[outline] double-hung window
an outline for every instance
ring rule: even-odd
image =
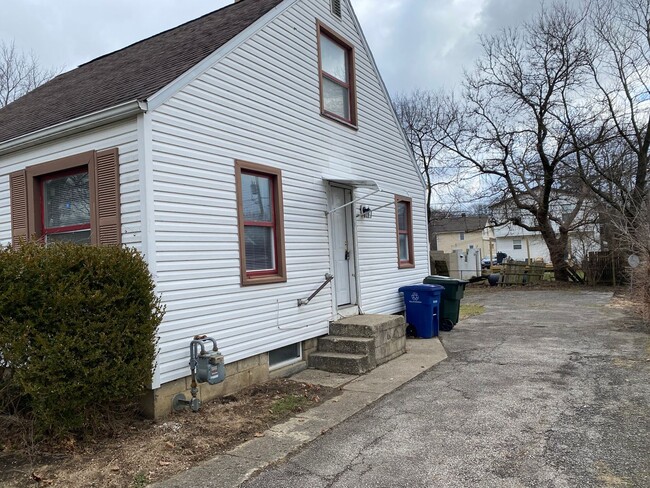
[[[79,243],[90,244],[91,229],[90,188],[87,166],[67,171],[46,175],[39,180],[40,189],[42,228],[42,233],[46,243],[66,241]]]
[[[281,171],[267,166],[237,160],[235,167],[237,188],[241,284],[246,285],[281,282],[286,281],[282,197]]]
[[[318,22],[318,42],[320,89],[321,97],[321,114],[353,127],[357,126],[355,84],[354,61],[354,49],[348,42]]]
[[[398,259],[399,268],[404,268],[413,267],[415,263],[413,252],[412,208],[411,207],[412,203],[411,199],[406,197],[396,196],[395,198],[396,216]]]

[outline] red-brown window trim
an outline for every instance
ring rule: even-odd
[[[87,224],[78,224],[70,226],[63,226],[50,228],[46,228],[44,212],[45,206],[45,201],[43,197],[44,186],[46,181],[66,176],[84,173],[88,173],[89,169],[87,165],[78,167],[53,173],[46,174],[38,178],[38,182],[40,194],[40,199],[39,204],[41,215],[41,223],[40,227],[41,231],[41,235],[45,240],[47,235],[73,231],[88,230],[92,235],[92,211],[90,214],[90,219]],[[90,198],[89,202],[92,207],[92,198]]]
[[[95,151],[89,151],[75,155],[47,162],[32,166],[26,168],[28,201],[29,207],[29,235],[41,239],[43,236],[42,221],[42,206],[41,181],[43,177],[53,174],[76,169],[80,170],[86,168],[89,176],[90,194],[95,195],[97,190],[96,188],[95,167],[94,163]],[[97,212],[95,199],[91,197],[90,202],[91,207],[90,211],[91,223],[91,244],[98,244],[97,221],[96,217]]]
[[[355,53],[355,49],[353,45],[338,34],[332,29],[323,24],[321,21],[317,20],[316,24],[317,28],[317,45],[319,84],[320,105],[321,115],[353,129],[358,129],[357,110]],[[322,70],[321,47],[321,36],[324,35],[332,41],[347,51],[348,84],[343,84],[338,80],[330,76]],[[325,110],[324,103],[323,77],[327,78],[341,86],[345,86],[349,91],[349,101],[350,119],[346,119]]]
[[[395,215],[397,248],[398,268],[411,268],[415,267],[415,263],[413,239],[412,198],[398,195],[395,195]],[[398,207],[399,203],[405,203],[407,206],[407,232],[400,231],[399,226],[399,216]],[[408,236],[408,244],[409,260],[400,260],[400,240],[399,238],[400,234],[404,234]]]
[[[30,166],[23,170],[15,172],[10,175],[12,200],[12,241],[19,246],[19,239],[41,239],[43,235],[42,206],[41,208],[42,196],[41,182],[44,177],[67,171],[87,170],[89,179],[90,201],[90,232],[92,245],[121,245],[120,199],[119,190],[119,156],[117,148],[100,151],[90,151]],[[14,193],[11,186],[15,186],[20,201],[13,201]],[[24,201],[21,197],[21,188],[24,188]],[[26,224],[25,228],[17,227],[21,222]]]
[[[282,173],[279,169],[264,165],[240,160],[235,160],[235,175],[237,206],[241,286],[287,282],[285,250],[283,201],[282,184]],[[272,182],[273,204],[274,213],[273,218],[275,233],[276,268],[273,274],[266,273],[246,272],[246,258],[244,233],[245,222],[242,195],[242,173],[248,173],[257,174],[270,178]]]

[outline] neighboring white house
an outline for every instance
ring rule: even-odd
[[[524,261],[528,259],[538,260],[541,259],[548,263],[550,262],[550,256],[548,248],[539,232],[531,232],[524,229],[511,223],[493,227],[495,239],[495,246],[496,252],[506,253],[508,257],[518,261]]]
[[[569,246],[566,258],[580,261],[590,252],[601,250],[599,228],[596,211],[590,207],[589,202],[583,205],[571,221],[569,215],[576,206],[576,200],[573,196],[564,194],[556,194],[551,205],[553,214],[563,217],[564,222],[570,221]],[[529,259],[551,262],[548,248],[540,232],[527,230],[511,222],[500,225],[493,225],[496,252],[506,253],[508,257],[518,261],[523,261]],[[524,224],[531,227],[535,225],[533,216],[514,207],[508,199],[491,207],[494,222],[504,221],[508,219],[517,218]],[[553,226],[557,233],[560,227],[554,221]]]
[[[398,313],[404,308],[398,287],[419,282],[429,273],[428,242],[424,186],[349,0],[242,0],[198,19],[92,61],[58,77],[0,111],[0,245],[24,237],[134,246],[144,253],[167,311],[159,332],[159,353],[151,387],[150,412],[158,416],[170,410],[172,396],[187,389],[189,341],[200,332],[215,338],[226,359],[229,379],[223,384],[201,390],[204,399],[269,377],[269,371],[302,360],[316,337],[327,334],[329,321],[344,313]],[[321,285],[327,272],[335,278],[308,306],[298,304]],[[360,207],[373,210],[361,218]]]

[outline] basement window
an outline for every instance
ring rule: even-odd
[[[302,351],[301,344],[300,342],[269,351],[269,369],[277,369],[292,364],[301,360],[302,358]]]

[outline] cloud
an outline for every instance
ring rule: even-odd
[[[9,5],[3,5],[3,13],[0,17],[0,32],[4,41],[15,40],[17,47],[26,52],[33,52],[43,65],[71,69],[98,56],[120,49],[137,41],[178,25],[228,4],[232,0],[217,0],[208,2],[204,0],[113,0],[109,1],[85,0],[12,0]]]
[[[537,0],[397,0],[380,4],[371,0],[352,0],[369,43],[384,79],[391,93],[410,91],[417,88],[430,89],[452,88],[460,84],[464,69],[470,69],[481,53],[479,36],[495,34],[505,27],[516,26],[527,20],[542,7],[543,1]],[[571,4],[582,0],[569,0]]]
[[[491,34],[506,26],[519,24],[542,6],[542,0],[364,0],[351,0],[390,93],[408,92],[417,88],[432,89],[457,86],[461,81],[464,67],[470,67],[480,53],[479,34]],[[229,4],[233,0],[6,0],[0,20],[2,40],[14,39],[21,50],[34,53],[44,66],[64,67],[68,69]]]

